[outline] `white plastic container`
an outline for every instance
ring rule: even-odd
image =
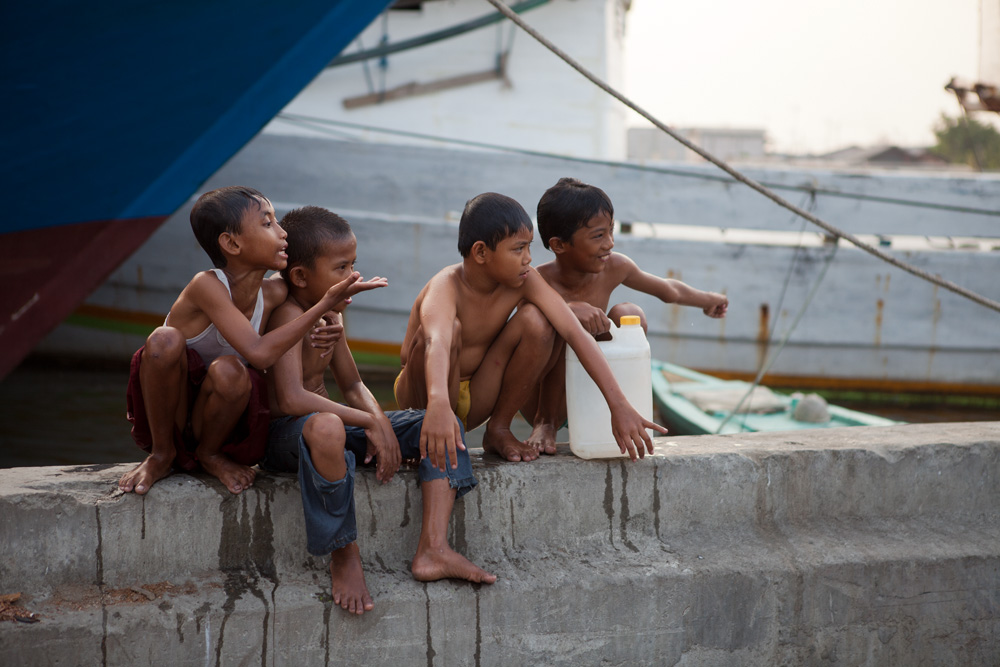
[[[582,365],[572,348],[566,347],[566,394],[570,449],[576,456],[586,459],[623,457],[612,433],[610,410],[603,395]],[[638,316],[622,316],[620,328],[612,327],[612,340],[597,343],[607,359],[614,376],[628,401],[643,417],[652,420],[652,397],[650,349]]]

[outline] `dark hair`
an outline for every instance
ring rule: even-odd
[[[467,202],[459,224],[458,249],[463,257],[467,257],[476,241],[483,241],[489,249],[494,250],[500,241],[523,230],[533,231],[532,222],[523,207],[512,198],[496,193],[488,192],[477,196]]]
[[[324,243],[339,241],[353,235],[350,225],[340,216],[324,208],[316,206],[306,206],[288,212],[281,220],[280,225],[287,234],[287,250],[288,260],[285,268],[279,271],[287,283],[290,270],[296,266],[304,266],[310,269],[314,268],[316,260],[320,255]]]
[[[578,228],[584,227],[594,216],[604,213],[613,219],[614,211],[611,201],[607,194],[598,187],[586,184],[577,179],[564,177],[542,195],[537,207],[537,224],[544,248],[549,249],[549,239],[556,237],[568,243]]]
[[[192,229],[199,243],[208,255],[216,268],[225,268],[227,261],[219,245],[219,236],[223,233],[237,234],[241,232],[243,215],[253,205],[260,207],[262,201],[268,200],[263,194],[253,188],[240,186],[229,186],[210,191],[201,195],[192,208],[190,218]]]

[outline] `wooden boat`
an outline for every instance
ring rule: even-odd
[[[785,395],[765,387],[738,380],[725,380],[670,363],[652,360],[652,386],[655,403],[666,426],[676,435],[688,435],[766,431],[781,431],[852,426],[884,426],[902,423],[897,421],[829,404],[817,395]]]

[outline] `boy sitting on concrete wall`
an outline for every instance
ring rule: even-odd
[[[337,340],[330,356],[300,339],[267,373],[272,396],[270,433],[263,468],[299,473],[309,552],[315,555],[331,554],[330,566],[333,601],[351,613],[362,614],[374,606],[365,581],[358,545],[355,517],[354,484],[356,459],[375,464],[377,480],[388,484],[400,466],[401,459],[417,459],[424,417],[423,410],[403,410],[384,413],[360,376],[346,340]],[[346,221],[326,209],[309,206],[289,212],[281,221],[289,239],[288,263],[281,273],[288,286],[288,299],[274,311],[269,327],[280,327],[313,310],[331,288],[353,274],[358,242]],[[423,503],[421,533],[411,568],[414,578],[423,582],[452,577],[489,585],[497,579],[450,548],[447,539],[448,525],[455,499],[467,493],[477,484],[465,446],[451,452],[443,471],[424,458],[418,467]],[[330,400],[323,378],[327,366],[346,400],[347,406]],[[342,333],[344,310],[350,299],[338,301],[327,316]],[[377,277],[363,283],[367,287],[385,287],[387,280]]]
[[[530,265],[533,228],[529,217],[517,201],[496,193],[484,193],[468,201],[460,221],[458,247],[464,261],[440,270],[421,290],[412,308],[401,352],[402,369],[395,386],[395,395],[400,407],[426,408],[427,414],[420,444],[421,454],[440,467],[462,447],[461,430],[453,417],[458,416],[468,430],[488,421],[482,447],[510,461],[529,461],[538,457],[536,446],[518,441],[509,430],[512,419],[556,361],[554,347],[557,334],[574,348],[585,368],[601,390],[612,412],[612,431],[622,453],[628,452],[633,460],[654,451],[647,427],[665,433],[666,429],[646,420],[627,402],[594,338],[585,330],[564,301]]]
[[[618,326],[623,315],[638,315],[644,331],[648,331],[645,315],[640,306],[630,303],[620,303],[608,310],[610,297],[615,288],[621,285],[652,295],[667,303],[698,307],[709,317],[720,318],[725,316],[729,301],[725,295],[695,289],[678,280],[661,278],[643,271],[627,256],[613,251],[614,210],[610,199],[603,190],[572,178],[562,178],[545,192],[537,205],[537,223],[543,245],[555,253],[555,259],[538,267],[538,273],[567,303],[587,332],[598,339],[606,339],[612,322]],[[557,362],[535,390],[523,413],[535,426],[529,443],[544,453],[555,453],[555,431],[565,422],[567,414],[565,386],[565,342],[559,340]]]
[[[239,493],[251,485],[255,475],[251,468],[263,454],[267,434],[268,412],[265,383],[256,369],[266,369],[305,334],[321,316],[336,303],[366,287],[355,285],[359,276],[349,274],[318,297],[312,309],[261,336],[271,312],[286,299],[287,290],[280,280],[264,280],[265,273],[286,267],[287,236],[276,221],[273,206],[263,194],[251,188],[234,186],[203,193],[190,213],[193,232],[216,268],[196,274],[173,303],[163,325],[154,330],[132,360],[127,395],[127,414],[136,443],[149,454],[141,464],[120,478],[119,489],[143,494],[175,468],[191,471],[199,466],[221,480],[230,492]],[[327,333],[322,331],[315,333],[321,346]]]

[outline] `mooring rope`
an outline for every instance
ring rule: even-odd
[[[1000,302],[988,298],[943,278],[932,274],[900,260],[826,222],[786,200],[774,192],[738,171],[725,162],[683,137],[592,73],[534,29],[499,0],[485,0],[554,54],[608,94],[617,99],[675,140],[725,172],[733,178],[826,231],[829,235],[844,239],[858,248],[896,267],[1000,313]]]

